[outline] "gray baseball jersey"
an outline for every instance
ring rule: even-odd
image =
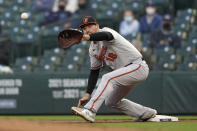
[[[107,106],[114,108],[130,116],[134,116],[135,117],[144,119],[149,118],[156,112],[155,110],[141,105],[124,98],[133,87],[137,84],[143,82],[147,78],[149,71],[148,66],[145,61],[142,61],[142,56],[140,52],[128,41],[120,35],[115,31],[109,28],[104,28],[99,31],[107,31],[112,33],[114,39],[110,41],[100,41],[95,43],[91,42],[89,50],[91,66],[92,70],[102,67],[103,61],[115,71],[113,71],[108,73],[102,76],[100,84],[88,103],[84,107],[93,111],[96,113],[104,101]]]
[[[106,64],[113,69],[113,70],[118,69],[133,62],[134,61],[142,57],[141,53],[128,41],[118,33],[112,29],[105,27],[105,28],[98,30],[101,32],[106,31],[112,33],[114,39],[110,41],[107,41],[91,42],[89,50],[91,66],[91,69],[97,69],[101,67],[104,60]]]

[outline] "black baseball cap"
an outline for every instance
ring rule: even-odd
[[[156,3],[152,1],[148,1],[147,3],[146,1],[146,7],[151,6],[155,7],[156,5]]]
[[[91,16],[85,16],[82,20],[81,25],[80,23],[80,28],[84,28],[86,26],[90,25],[97,24],[96,21],[96,19]]]
[[[173,20],[172,16],[170,14],[166,14],[164,15],[162,20],[165,21],[167,21],[172,22]]]

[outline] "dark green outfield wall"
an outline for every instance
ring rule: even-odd
[[[0,75],[0,114],[69,114],[72,112],[70,110],[71,106],[76,106],[79,98],[82,97],[85,91],[85,87],[87,86],[87,78],[88,74],[21,74],[7,75],[3,74],[5,75]],[[134,88],[127,97],[128,98],[138,103],[155,108],[159,113],[172,114],[197,114],[197,73],[193,72],[190,73],[186,72],[151,72],[147,80],[143,83]],[[103,105],[99,111],[99,113],[118,113],[116,111],[106,107]]]

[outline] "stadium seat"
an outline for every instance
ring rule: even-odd
[[[193,55],[187,56],[184,57],[184,63],[188,63],[192,62],[193,63],[197,63],[197,54]]]
[[[142,50],[142,54],[145,56],[150,57],[152,54],[152,48],[145,46],[143,46]]]
[[[123,35],[123,37],[129,41],[130,41],[136,38],[136,35],[130,34],[126,35]]]
[[[65,66],[62,66],[58,67],[56,72],[59,73],[74,73],[78,72],[78,66],[77,65],[69,64]]]
[[[159,64],[158,62],[158,67],[156,67],[160,69],[158,70],[167,71],[175,71],[176,67],[176,66],[175,62],[171,61],[169,63],[168,59],[160,59]]]
[[[189,37],[188,44],[193,45],[197,45],[197,36],[196,38],[197,34],[197,30],[195,31],[194,29],[189,35]]]
[[[178,10],[177,13],[177,18],[181,18],[182,16],[182,18],[186,16],[191,16],[193,14],[193,10],[190,8],[188,9],[182,10]]]
[[[150,34],[141,34],[141,39],[143,43],[147,43],[147,45],[150,41]]]
[[[196,54],[196,47],[192,45],[184,45],[186,46],[182,46],[180,50],[179,48],[176,52],[176,53],[181,55],[184,56],[191,56]]]
[[[61,58],[56,56],[53,56],[49,57],[43,57],[40,61],[40,65],[42,66],[47,64],[50,65],[55,65],[53,66],[58,65],[62,64],[61,63]]]
[[[5,8],[10,8],[13,4],[14,6],[14,1],[4,0],[3,0],[1,4],[1,6],[3,6]]]
[[[16,73],[24,73],[24,72],[28,73],[32,72],[32,66],[31,65],[27,65],[23,64],[25,65],[15,66],[12,68],[15,74]]]
[[[101,11],[103,7],[107,4],[107,1],[105,0],[90,0],[90,5],[93,10],[97,10],[98,12],[100,10]]]
[[[50,65],[46,64],[45,65],[36,67],[37,68],[34,68],[33,72],[40,73],[44,72],[47,73],[54,73],[56,69],[54,65]]]
[[[196,71],[197,71],[197,63],[189,62],[190,63],[179,64],[177,68],[177,71],[193,71],[191,72]]]
[[[142,14],[144,11],[144,1],[140,0],[128,0],[124,2],[122,2],[122,6],[124,10],[132,10],[134,13],[136,18],[137,17],[138,18],[141,14],[142,16]]]
[[[44,52],[44,56],[42,56],[46,58],[54,56],[59,57],[63,57],[64,53],[64,50],[60,48],[56,48],[49,50],[45,50]]]
[[[172,63],[179,64],[183,62],[183,59],[181,55],[171,54],[172,55],[167,55],[160,58],[160,62],[171,62]]]
[[[159,70],[158,65],[159,57],[156,55],[152,54],[150,57],[146,57],[146,55],[144,58],[149,66],[150,69],[153,70]]]
[[[161,48],[154,48],[153,51],[154,54],[161,57],[161,56],[165,56],[169,55],[174,54],[175,50],[172,48],[168,46]]]
[[[38,65],[39,61],[40,60],[36,57],[28,56],[29,57],[21,58],[16,59],[16,61],[14,65],[15,66],[27,65],[31,65],[35,66]]]

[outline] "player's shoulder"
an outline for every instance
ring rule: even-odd
[[[111,28],[107,27],[104,27],[100,30],[103,31],[110,32],[114,37],[115,38],[120,35],[118,32]]]
[[[103,28],[99,30],[104,31],[114,32],[116,31],[108,27],[103,27]]]

